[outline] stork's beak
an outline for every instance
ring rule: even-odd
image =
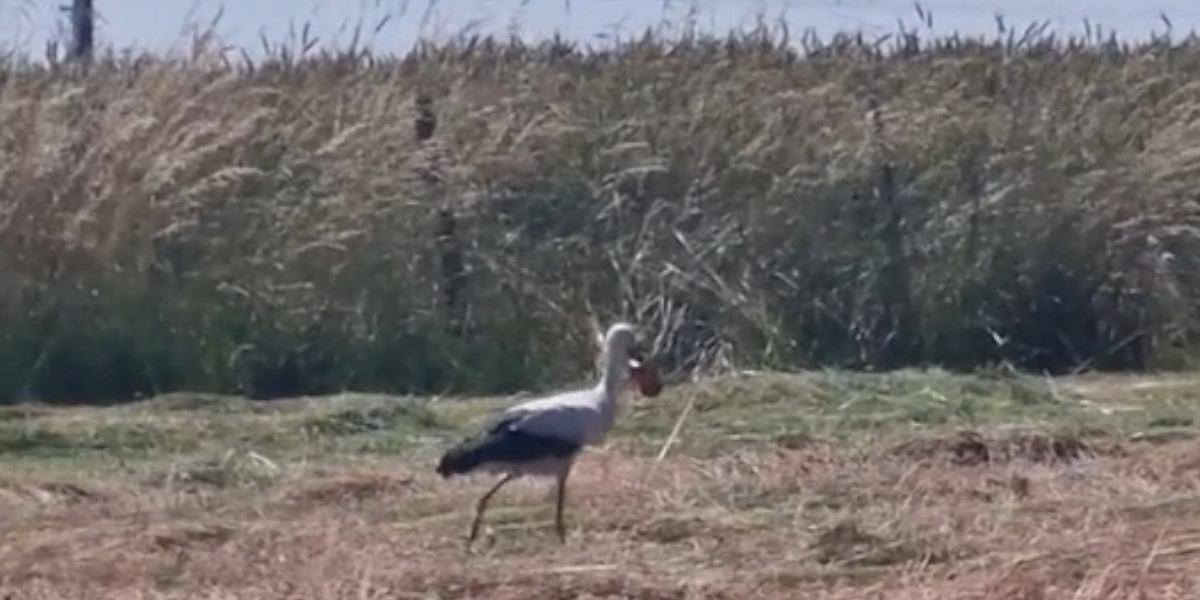
[[[650,368],[644,352],[639,348],[630,351],[628,361],[630,370],[635,373]]]
[[[631,369],[636,369],[642,367],[645,363],[645,352],[641,343],[636,343],[634,346],[628,349],[627,354],[629,361],[629,365]]]

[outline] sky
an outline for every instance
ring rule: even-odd
[[[898,22],[923,30],[912,0],[481,0],[225,0],[94,0],[101,17],[97,37],[100,43],[162,51],[179,48],[193,27],[207,28],[216,19],[216,31],[226,43],[257,53],[262,37],[282,43],[308,25],[310,36],[323,45],[345,46],[356,23],[364,22],[369,45],[379,52],[405,52],[419,39],[442,39],[465,30],[501,34],[513,31],[528,39],[544,38],[558,32],[573,39],[604,44],[604,34],[634,35],[664,22],[676,22],[694,8],[699,29],[719,33],[753,24],[757,14],[785,21],[794,33],[810,28],[825,38],[838,31],[862,31],[873,36],[896,32]],[[997,15],[1003,15],[1007,23],[1021,27],[1048,20],[1051,29],[1066,33],[1083,33],[1085,19],[1117,32],[1122,38],[1135,39],[1166,30],[1162,15],[1169,17],[1175,33],[1182,35],[1200,27],[1200,3],[1193,0],[927,0],[921,4],[933,15],[932,33],[995,34]],[[60,34],[61,6],[71,0],[0,0],[0,48],[19,48],[41,56],[46,41]],[[372,34],[370,30],[383,21],[382,29]]]

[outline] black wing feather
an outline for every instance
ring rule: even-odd
[[[514,427],[523,415],[516,415],[500,420],[483,435],[466,440],[446,451],[439,461],[436,472],[443,477],[468,473],[486,463],[517,464],[533,462],[549,458],[565,458],[579,451],[579,444],[548,436],[532,434],[518,430]]]

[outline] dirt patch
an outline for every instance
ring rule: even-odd
[[[822,532],[811,545],[816,561],[822,564],[839,564],[845,566],[876,567],[896,565],[908,563],[935,564],[966,556],[967,551],[954,551],[939,543],[931,543],[927,540],[905,539],[889,539],[863,530],[861,525],[852,520],[839,522]]]
[[[72,482],[54,481],[19,480],[13,477],[0,478],[0,502],[32,503],[45,506],[56,506],[105,501],[109,498],[108,494],[92,487]]]
[[[336,504],[349,501],[358,502],[384,497],[391,499],[401,499],[414,483],[414,477],[381,473],[357,473],[343,475],[312,481],[304,481],[285,491],[284,496],[286,501],[299,504]]]
[[[150,538],[155,547],[162,550],[204,549],[211,550],[230,540],[235,534],[234,528],[225,525],[211,524],[196,524],[184,523],[160,528],[150,533]]]
[[[698,536],[710,535],[712,532],[710,527],[703,519],[694,516],[688,517],[666,516],[650,520],[630,530],[636,538],[650,543],[661,544],[672,544],[686,541]]]
[[[1016,430],[985,433],[974,430],[961,430],[952,435],[923,438],[905,441],[891,448],[889,454],[919,461],[945,461],[958,466],[973,466],[985,464],[1002,464],[1017,461],[1039,464],[1069,464],[1082,459],[1103,455],[1115,455],[1123,453],[1121,446],[1112,440],[1101,441],[1090,439],[1081,434],[1068,432],[1052,432],[1032,430]]]

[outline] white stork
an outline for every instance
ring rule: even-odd
[[[475,472],[503,473],[504,477],[479,500],[467,543],[471,544],[477,536],[488,501],[505,484],[522,476],[555,477],[557,486],[555,525],[560,542],[566,542],[563,515],[566,481],[576,458],[585,446],[597,444],[603,440],[614,421],[617,397],[632,376],[643,395],[657,396],[663,386],[654,369],[643,361],[634,327],[626,323],[617,323],[608,330],[602,341],[602,374],[598,383],[586,389],[571,391],[518,404],[506,410],[480,435],[465,441],[445,452],[435,471],[444,478]]]

